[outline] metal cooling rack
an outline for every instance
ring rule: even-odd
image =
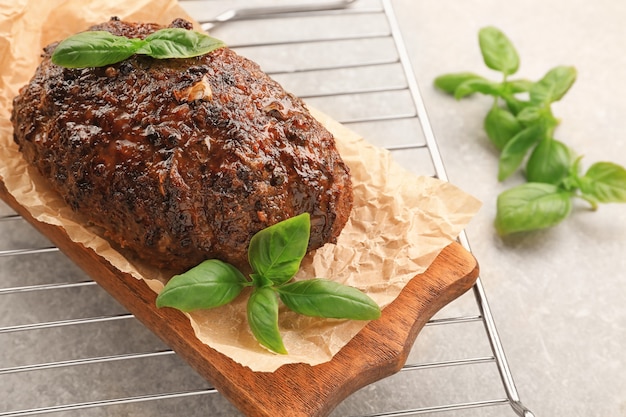
[[[0,366],[0,417],[50,414],[68,416],[238,416],[239,412],[118,304],[11,210],[0,203]],[[252,58],[290,91],[360,133],[372,143],[390,149],[396,160],[417,174],[447,178],[390,2],[385,0],[294,2],[272,2],[269,8],[261,2],[185,1],[180,4],[207,28],[245,56]],[[436,315],[422,331],[402,372],[359,390],[336,408],[332,416],[408,416],[438,413],[454,416],[533,416],[520,402],[480,279],[469,293],[460,297]],[[462,234],[461,243],[469,249],[467,238]]]

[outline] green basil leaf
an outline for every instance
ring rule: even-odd
[[[532,183],[527,183],[508,190],[499,195],[497,201],[497,211],[495,225],[499,235],[507,235],[513,233],[541,229],[554,226],[567,217],[571,211],[571,193],[567,192],[552,184]]]
[[[247,315],[249,326],[253,334],[259,343],[274,352],[282,354],[288,354],[284,346],[278,326],[278,316],[279,306],[276,294],[272,288],[268,287],[254,289],[247,303]]]
[[[501,72],[507,75],[515,74],[519,67],[519,57],[517,52],[510,40],[498,29],[494,27],[484,27],[479,32],[479,42],[481,51],[485,64],[490,68]]]
[[[599,162],[592,165],[587,171],[584,176],[580,178],[580,189],[584,196],[588,196],[599,202],[603,203],[626,202],[626,169],[618,164],[607,162]]]
[[[462,72],[456,73],[447,74],[437,77],[434,81],[434,85],[438,88],[450,94],[454,94],[459,85],[469,80],[484,79],[484,78],[480,76],[473,73],[467,72]]]
[[[533,84],[531,80],[520,79],[518,80],[510,80],[505,83],[506,87],[506,91],[514,94],[528,92]]]
[[[253,236],[250,242],[248,253],[249,262],[254,272],[268,278],[278,285],[288,281],[295,275],[307,250],[310,233],[310,216],[307,212],[285,220],[262,230]]]
[[[381,314],[379,306],[368,296],[356,288],[340,284],[333,281],[321,279],[312,279],[286,284],[277,288],[280,297],[286,306],[297,313],[309,316],[358,320],[371,320],[379,318]]]
[[[513,114],[508,110],[497,106],[493,106],[486,116],[484,123],[484,128],[488,137],[498,150],[502,150],[508,142],[510,140],[522,129],[521,125]]]
[[[529,182],[538,182],[559,185],[568,174],[572,163],[572,154],[568,146],[557,140],[549,138],[545,138],[539,142],[531,154],[526,166],[526,177]]]
[[[530,105],[528,101],[521,100],[511,95],[502,95],[507,105],[507,107],[513,114],[517,116],[524,109]]]
[[[531,101],[536,104],[548,104],[560,100],[570,88],[576,80],[577,72],[574,67],[566,66],[559,66],[550,70],[541,80],[537,82],[531,87],[529,92]]]
[[[51,60],[54,64],[69,68],[99,67],[113,64],[125,60],[137,52],[145,42],[139,39],[131,39],[121,36],[117,36],[105,31],[86,31],[69,37],[59,43],[51,56]]]
[[[179,28],[167,28],[156,31],[145,38],[146,44],[137,52],[146,54],[154,58],[160,59],[179,58],[188,58],[202,55],[224,46],[223,42],[208,35],[200,32]]]
[[[458,100],[464,97],[474,93],[480,93],[488,95],[496,96],[500,96],[502,93],[502,84],[490,81],[486,79],[482,78],[477,78],[473,79],[469,79],[461,83],[457,88],[454,93],[454,97]]]
[[[215,259],[205,261],[186,272],[171,278],[156,299],[156,307],[172,307],[186,312],[201,309],[209,309],[229,303],[239,295],[247,282],[243,274],[233,266],[227,263]]]
[[[541,140],[544,135],[543,129],[537,125],[533,125],[522,130],[510,140],[504,147],[500,156],[499,165],[498,180],[503,181],[519,168],[528,152],[535,144]]]
[[[525,125],[529,125],[535,123],[543,117],[544,117],[544,111],[543,109],[533,105],[529,105],[520,110],[516,116],[519,122]]]

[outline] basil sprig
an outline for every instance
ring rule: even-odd
[[[282,354],[287,353],[283,343],[278,324],[279,300],[288,308],[299,314],[317,317],[360,320],[373,320],[381,316],[380,308],[371,298],[356,288],[319,278],[292,282],[306,253],[310,234],[310,217],[307,212],[273,225],[255,234],[249,243],[248,256],[252,272],[248,279],[233,265],[214,259],[205,261],[186,272],[172,277],[156,299],[157,307],[172,307],[186,312],[217,307],[231,302],[247,287],[253,287],[247,303],[247,316],[249,327],[259,343],[274,352]]]
[[[494,101],[484,120],[484,128],[488,138],[500,152],[498,174],[498,181],[504,181],[523,166],[526,183],[503,192],[498,197],[495,224],[498,233],[502,235],[551,227],[561,222],[571,213],[573,197],[585,199],[594,210],[602,203],[626,202],[626,168],[610,162],[600,162],[593,164],[584,174],[581,165],[581,159],[564,143],[554,138],[554,132],[559,122],[552,112],[552,104],[562,99],[576,80],[577,75],[576,68],[569,66],[558,66],[550,70],[539,80],[535,82],[523,79],[508,79],[518,71],[520,61],[516,49],[503,32],[493,27],[485,27],[479,31],[479,46],[486,66],[501,73],[503,78],[499,83],[471,72],[450,73],[437,77],[434,82],[435,86],[459,99],[477,93],[493,96]]]
[[[189,58],[205,54],[224,46],[223,42],[204,33],[180,28],[166,28],[157,31],[142,39],[114,35],[106,31],[85,31],[69,37],[59,43],[53,53],[51,59],[54,64],[69,68],[77,68],[100,67],[114,64],[122,61],[136,54],[142,54],[158,59],[181,58]]]

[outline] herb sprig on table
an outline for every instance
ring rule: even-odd
[[[509,78],[519,70],[520,60],[516,49],[503,32],[493,27],[485,27],[479,31],[479,44],[483,59],[487,67],[502,74],[501,81],[496,82],[471,72],[461,72],[442,75],[435,79],[435,86],[459,99],[477,92],[494,97],[492,105],[484,120],[484,128],[489,139],[500,152],[499,160],[498,181],[504,181],[523,166],[527,182],[505,191],[498,196],[495,224],[498,233],[502,235],[551,227],[568,217],[572,209],[572,198],[580,198],[587,201],[594,210],[602,203],[626,203],[626,168],[610,162],[596,162],[583,174],[580,157],[564,143],[553,136],[559,121],[553,114],[552,104],[562,99],[576,80],[577,75],[576,68],[569,66],[558,66],[549,70],[539,81]]]
[[[125,60],[133,55],[138,54],[146,55],[158,59],[183,58],[189,58],[205,54],[224,46],[223,42],[204,33],[180,28],[166,28],[154,32],[143,39],[118,36],[106,31],[85,31],[69,37],[59,43],[52,54],[51,59],[54,64],[69,68],[77,68],[100,67],[114,64]]]
[[[208,260],[182,274],[173,277],[158,296],[156,301],[157,307],[172,307],[185,312],[218,307],[229,303],[239,296],[245,287],[251,287],[252,291],[247,303],[247,318],[251,331],[260,344],[277,353],[287,354],[278,325],[279,299],[291,310],[300,314],[317,317],[359,320],[371,320],[379,318],[381,313],[379,306],[368,296],[359,290],[330,280],[317,278],[292,282],[306,253],[310,234],[310,217],[307,212],[271,226],[255,234],[249,244],[248,257],[252,272],[248,278],[234,266],[216,259]]]

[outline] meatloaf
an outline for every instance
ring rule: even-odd
[[[194,58],[160,60],[137,55],[117,64],[96,68],[68,69],[51,63],[50,57],[57,44],[51,44],[44,49],[42,62],[31,80],[14,100],[12,112],[14,138],[26,160],[40,172],[71,208],[102,229],[111,242],[158,267],[181,272],[207,259],[217,258],[241,267],[247,266],[247,247],[253,234],[284,219],[306,212],[311,214],[310,250],[335,241],[347,221],[352,205],[352,187],[348,168],[338,154],[333,136],[313,117],[300,99],[287,92],[255,63],[224,47]],[[108,22],[90,28],[132,38],[142,38],[163,27],[153,24],[124,22],[114,17]],[[177,18],[169,27],[193,28],[189,22]]]

